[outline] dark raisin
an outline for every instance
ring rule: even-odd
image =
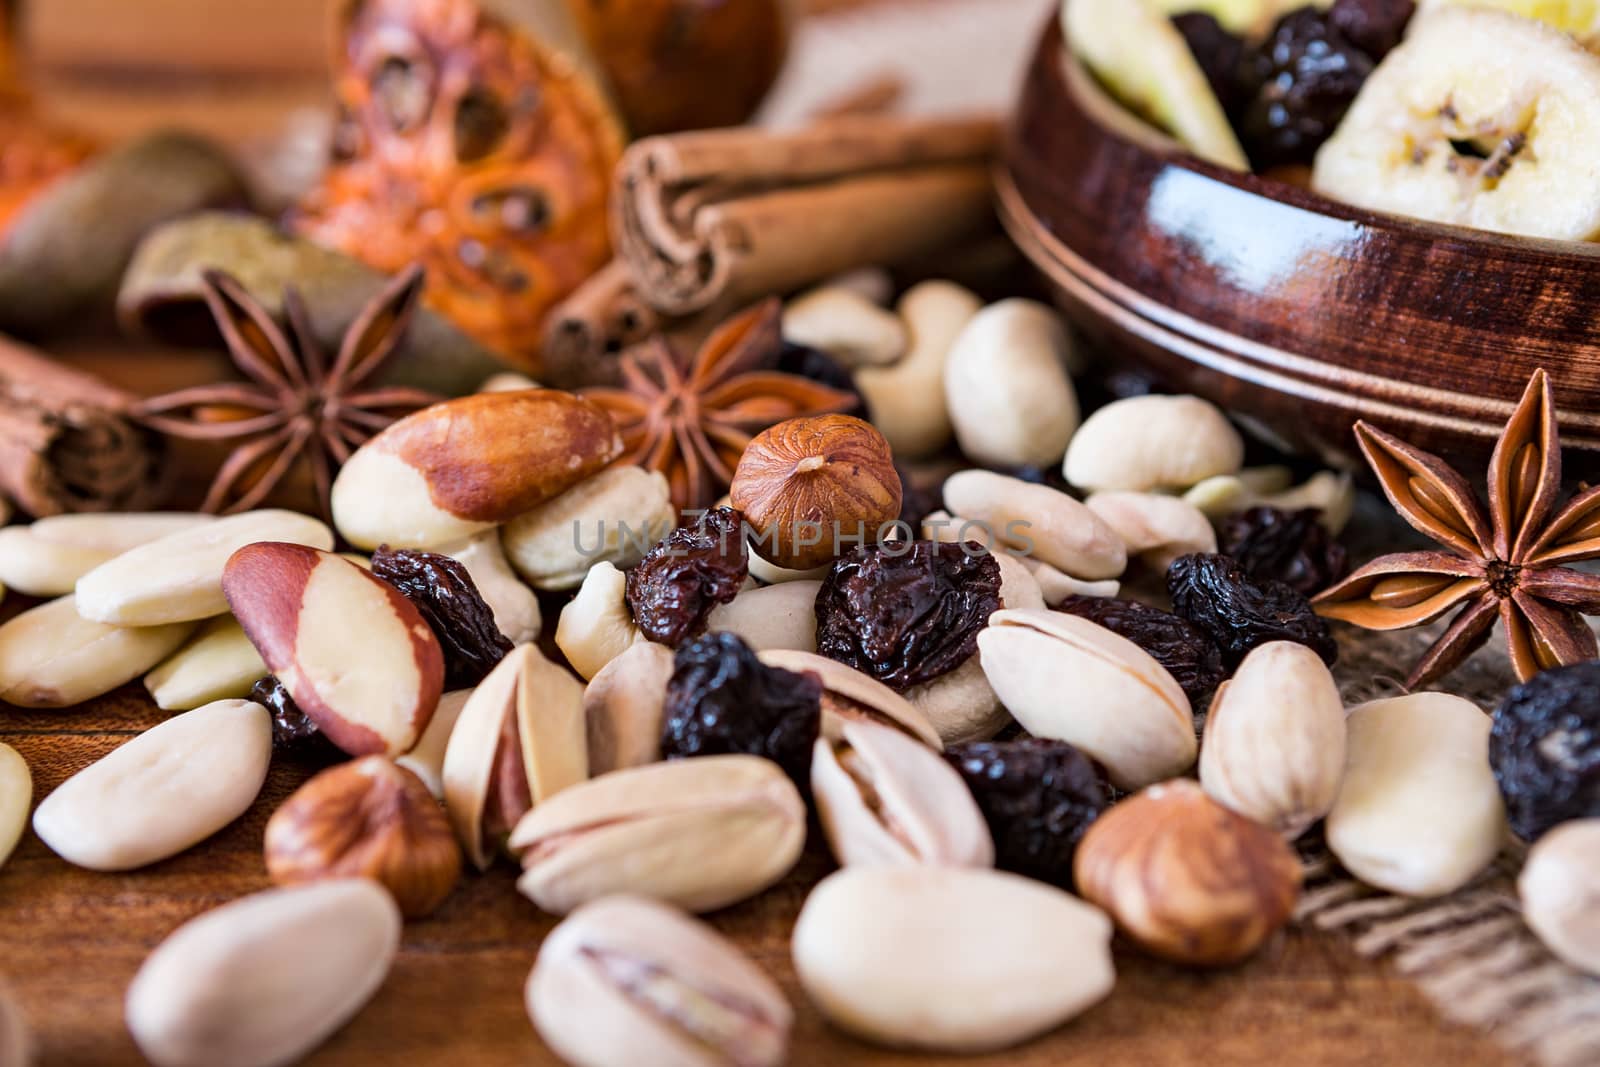
[[[654,546],[626,576],[626,599],[630,612],[644,634],[652,640],[675,648],[704,629],[706,618],[715,607],[733,600],[748,576],[748,551],[744,535],[742,514],[727,507],[707,511],[693,527],[680,527]]]
[[[1348,40],[1375,61],[1380,61],[1399,44],[1416,9],[1414,0],[1335,0],[1328,12],[1329,22]]]
[[[784,340],[778,359],[776,369],[782,372],[807,378],[855,396],[858,404],[858,413],[866,411],[865,401],[856,386],[851,372],[826,353],[818,349]]]
[[[1175,613],[1198,626],[1210,636],[1221,652],[1224,665],[1231,672],[1255,646],[1284,639],[1308,646],[1330,665],[1337,659],[1337,647],[1323,619],[1317,616],[1304,595],[1280,581],[1253,578],[1234,560],[1222,554],[1189,554],[1176,559],[1168,570],[1167,583]]]
[[[1191,622],[1168,612],[1135,601],[1073,595],[1056,605],[1057,610],[1076,615],[1102,626],[1140,646],[1170,672],[1188,697],[1193,708],[1199,710],[1225,678],[1219,650],[1207,633]]]
[[[1374,67],[1373,60],[1329,23],[1327,14],[1314,8],[1302,8],[1283,16],[1260,47],[1241,64],[1241,78],[1254,89],[1240,110],[1237,125],[1247,152],[1257,169],[1296,163],[1309,164],[1322,143],[1332,134]]]
[[[902,504],[899,520],[909,528],[912,540],[919,538],[923,522],[932,513],[942,508],[942,489],[936,485],[931,487],[914,479],[906,469],[897,465],[896,470],[900,477],[902,488]]]
[[[764,664],[752,649],[734,634],[721,632],[702,636],[679,648],[665,697],[662,754],[667,759],[743,752],[773,760],[803,789],[807,788],[812,750],[820,731],[822,684],[815,674],[792,672]]]
[[[1312,508],[1289,511],[1260,505],[1228,517],[1220,526],[1218,541],[1222,554],[1232,557],[1254,578],[1279,580],[1308,596],[1331,586],[1348,572],[1348,556],[1345,548],[1334,539],[1320,520],[1321,510]]]
[[[1072,864],[1077,845],[1088,827],[1108,807],[1108,797],[1091,760],[1067,742],[1027,737],[1017,741],[971,743],[950,747],[944,755],[964,778],[986,820],[994,840],[998,868],[1068,888],[1072,885]]]
[[[916,541],[859,547],[837,560],[824,580],[816,600],[818,653],[857,669],[900,691],[954,670],[974,652],[978,633],[1000,606],[1000,569],[995,558],[974,544]]]
[[[297,705],[287,690],[275,676],[268,676],[255,683],[250,692],[249,699],[267,708],[272,718],[272,741],[274,749],[282,751],[308,751],[333,747],[317,725]]]
[[[415,606],[438,638],[444,654],[446,689],[475,687],[514,646],[496,626],[494,616],[463,564],[445,555],[412,549],[392,549],[382,544],[371,558],[372,573],[392,585]]]
[[[1494,715],[1489,757],[1513,831],[1530,843],[1563,821],[1600,816],[1600,660],[1545,671],[1512,690]]]
[[[1239,68],[1245,57],[1245,41],[1229,32],[1209,13],[1195,11],[1176,15],[1170,20],[1185,40],[1218,100],[1226,112],[1232,113],[1243,103],[1244,87],[1238,79]]]

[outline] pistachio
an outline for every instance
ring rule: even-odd
[[[904,696],[931,724],[945,745],[953,745],[992,738],[1013,720],[988,680],[979,655],[975,653],[954,670],[931,681],[906,690]]]
[[[427,727],[412,749],[395,760],[396,764],[416,774],[436,799],[444,800],[443,767],[449,739],[465,705],[474,690],[462,689],[444,693]]]
[[[1130,791],[1183,773],[1194,764],[1197,746],[1189,701],[1169,672],[1139,646],[1087,620],[1060,612],[1003,610],[991,616],[989,627],[978,634],[979,651],[984,673],[1007,709],[1034,735],[1067,741],[1102,763],[1114,785]]]
[[[71,514],[46,517],[31,524],[0,529],[0,583],[18,592],[35,597],[56,597],[72,593],[78,579],[100,565],[133,548],[168,535],[214,521],[214,516],[183,513],[123,513],[119,514]]]
[[[1162,488],[1185,489],[1211,476],[1237,473],[1243,462],[1243,440],[1219,409],[1196,396],[1145,395],[1114,401],[1092,414],[1076,432],[1067,450],[1062,472],[1069,483],[1083,490],[1148,490]]]
[[[1517,883],[1525,921],[1550,951],[1578,970],[1600,977],[1600,818],[1569,821],[1548,832],[1533,846]]]
[[[860,671],[814,653],[791,650],[769,650],[759,652],[762,663],[789,671],[814,674],[823,684],[821,729],[825,737],[838,739],[843,725],[850,722],[868,722],[892,727],[937,752],[943,747],[939,734],[927,717],[902,695]]]
[[[1442,693],[1428,692],[1374,701],[1355,707],[1348,716],[1347,766],[1341,789],[1325,824],[1329,848],[1352,875],[1371,885],[1407,896],[1429,897],[1447,894],[1467,883],[1493,860],[1508,833],[1503,804],[1487,759],[1491,718],[1468,700]]]
[[[598,776],[614,770],[656,762],[660,759],[666,688],[674,670],[674,656],[671,648],[645,640],[630,647],[597,672],[584,691],[583,704],[586,726],[590,775]]]
[[[989,306],[972,318],[952,344],[945,366],[944,388],[955,435],[964,454],[981,465],[998,468],[1042,467],[1060,463],[1080,419],[1076,392],[1067,371],[1073,345],[1056,311],[1040,303],[1013,298]]]
[[[1122,539],[1130,556],[1136,556],[1156,570],[1163,572],[1179,556],[1195,552],[1214,553],[1217,549],[1216,535],[1209,519],[1198,509],[1180,498],[1157,493],[1122,491],[1105,491],[1092,494],[1085,501],[1086,506],[1105,521]]]
[[[1023,555],[1034,557],[1076,577],[1093,580],[1118,577],[1126,567],[1127,551],[1119,535],[1092,510],[1062,491],[987,471],[965,470],[951,476],[943,485],[944,502],[951,513],[985,524],[994,538]]]
[[[856,386],[866,400],[874,422],[900,458],[917,459],[936,453],[949,442],[952,432],[944,391],[944,370],[948,352],[957,335],[981,308],[981,301],[967,289],[947,281],[927,281],[914,286],[901,297],[896,309],[908,329],[909,343],[905,356],[889,367],[860,366],[854,376]]]
[[[1000,594],[1002,607],[1016,609],[1044,609],[1046,605],[1041,587],[1033,572],[1017,557],[1008,552],[1001,551],[994,553],[1001,572],[1001,585]]]
[[[235,551],[254,542],[281,542],[327,550],[333,547],[333,533],[322,523],[310,517],[283,510],[264,510],[233,515],[191,529],[184,529],[131,549],[80,578],[76,587],[78,611],[88,620],[131,626],[149,626],[203,619],[227,613],[229,606],[222,587],[223,570]]]
[[[267,1067],[299,1061],[353,1017],[381,987],[400,943],[401,917],[392,897],[376,883],[363,879],[345,879],[258,892],[208,912],[176,929],[142,964],[128,991],[125,1008],[128,1028],[143,1054],[158,1067]]]
[[[710,911],[750,897],[780,880],[796,863],[805,839],[806,811],[797,789],[776,763],[753,756],[725,755],[678,760],[616,771],[571,788],[532,809],[513,830],[509,847],[521,854],[525,870],[517,887],[545,911],[561,915],[591,900],[614,893],[636,893],[672,903],[691,911]]]
[[[250,701],[225,700],[182,714],[151,728],[68,779],[40,803],[33,817],[34,832],[56,853],[75,865],[102,871],[128,871],[175,855],[222,829],[249,809],[264,783],[271,752],[271,720],[265,708]]]
[[[247,698],[255,683],[269,674],[268,669],[243,629],[235,619],[228,615],[203,624],[184,645],[145,676],[144,684],[157,706],[164,710],[190,710],[217,700]]]
[[[757,651],[788,649],[810,652],[816,649],[816,626],[815,603],[822,582],[797,580],[773,586],[750,588],[739,592],[732,601],[714,607],[706,619],[707,632],[723,631],[736,634]]]
[[[467,699],[448,742],[442,767],[444,798],[452,826],[468,858],[480,869],[488,867],[505,835],[528,810],[587,777],[588,769],[581,686],[569,673],[542,655],[535,645],[523,645],[508,653]]]
[[[1334,678],[1318,656],[1301,644],[1279,641],[1259,646],[1248,654],[1231,679],[1219,688],[1210,705],[1199,761],[1200,780],[1207,793],[1229,808],[1259,822],[1293,840],[1330,811],[1343,778],[1346,753],[1345,715]]]
[[[796,924],[791,945],[795,968],[806,994],[832,1023],[865,1040],[884,1045],[972,1054],[1011,1046],[1052,1029],[1108,996],[1115,981],[1110,946],[1112,923],[1097,909],[1056,888],[1012,874],[972,868],[854,867],[829,875],[809,894]]]
[[[858,292],[839,286],[829,285],[814,289],[789,301],[783,309],[782,330],[784,340],[820,350],[848,368],[890,365],[901,359],[908,347],[908,333],[904,321]]]
[[[542,629],[541,611],[536,594],[514,574],[502,550],[499,530],[490,530],[443,548],[442,553],[462,564],[493,616],[497,628],[514,645],[536,641]]]
[[[194,629],[190,622],[154,627],[120,627],[83,619],[73,596],[69,595],[23,612],[0,626],[0,700],[23,707],[66,707],[100,696],[145,673],[177,649]]]
[[[629,465],[605,469],[538,507],[511,520],[501,530],[501,542],[514,569],[538,590],[566,590],[578,587],[595,563],[606,561],[624,570],[639,562],[650,548],[674,528],[674,516],[667,479],[660,473]]]
[[[32,781],[27,761],[11,746],[0,742],[0,868],[4,865],[17,844],[27,823],[32,797]]]
[[[994,847],[984,818],[959,774],[933,751],[897,730],[871,722],[847,720],[838,727],[836,738],[822,737],[815,743],[811,780],[819,817],[830,846],[841,865],[912,864],[988,867],[994,864]]]
[[[655,901],[633,896],[614,896],[580,907],[545,938],[526,986],[527,1011],[543,1038],[565,1062],[586,1067],[655,1063],[695,1067],[777,1067],[784,1062],[793,1014],[778,985],[728,940],[703,923]]]
[[[633,644],[646,639],[633,619],[626,600],[626,575],[609,562],[600,562],[592,567],[574,598],[564,606],[558,619],[554,640],[573,668],[586,680],[592,679],[609,662]]]

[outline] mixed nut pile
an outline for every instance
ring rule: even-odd
[[[743,448],[718,506],[681,515],[660,467],[617,463],[624,442],[603,408],[575,393],[502,386],[409,414],[353,452],[331,487],[331,524],[297,513],[65,516],[0,530],[0,582],[46,601],[0,626],[0,700],[27,707],[69,707],[139,678],[171,717],[65,781],[32,812],[33,832],[62,859],[96,871],[132,871],[213,836],[254,804],[276,752],[342,753],[276,809],[264,833],[265,868],[276,886],[186,922],[150,955],[127,992],[126,1021],[144,1054],[161,1066],[286,1063],[310,1051],[362,1008],[384,981],[408,921],[435,911],[469,869],[516,861],[519,892],[563,921],[542,945],[526,987],[527,1010],[544,1041],[574,1065],[781,1063],[794,1013],[781,989],[734,944],[694,917],[759,895],[795,868],[814,822],[841,869],[812,889],[793,927],[792,956],[804,993],[833,1024],[868,1042],[957,1053],[1005,1047],[1050,1031],[1111,993],[1114,932],[1150,955],[1194,966],[1244,961],[1291,918],[1302,882],[1295,842],[1319,825],[1334,856],[1361,881],[1404,896],[1448,895],[1488,867],[1513,831],[1534,846],[1521,883],[1529,924],[1566,961],[1600,974],[1600,661],[1540,673],[1492,716],[1446,692],[1418,692],[1345,708],[1332,671],[1339,646],[1308,598],[1344,576],[1350,480],[1326,471],[1295,487],[1284,468],[1245,468],[1246,443],[1221,411],[1196,397],[1134,394],[1079,418],[1074,344],[1053,311],[1022,299],[990,305],[942,281],[912,289],[892,312],[852,287],[822,288],[787,305],[784,335],[848,365],[872,421],[841,412],[777,421]],[[18,840],[32,804],[27,765],[0,744],[0,859]],[[977,467],[951,472],[931,495],[896,465],[940,452],[953,440]],[[548,627],[536,591],[565,600]]]

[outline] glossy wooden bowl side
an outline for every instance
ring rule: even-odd
[[[1067,53],[1057,21],[1052,18],[1030,66],[997,178],[999,210],[1005,227],[1046,279],[1066,315],[1104,347],[1175,389],[1197,393],[1239,413],[1269,437],[1332,462],[1356,463],[1350,427],[1361,417],[1456,460],[1485,458],[1533,369],[1543,366],[1552,374],[1572,473],[1600,470],[1600,250],[1583,245],[1506,237],[1362,212],[1290,186],[1210,166],[1128,116]]]

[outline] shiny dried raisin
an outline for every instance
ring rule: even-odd
[[[1563,821],[1600,816],[1600,660],[1542,672],[1511,691],[1494,716],[1489,756],[1513,831],[1530,843]]]
[[[274,750],[302,752],[337,751],[314,722],[302,711],[276,676],[267,676],[254,684],[248,698],[267,708],[272,718],[272,742]]]
[[[818,652],[869,675],[900,691],[954,670],[974,652],[978,633],[1000,606],[1000,570],[997,560],[978,545],[916,541],[859,547],[835,561],[816,598]]]
[[[1056,606],[1057,610],[1079,616],[1106,628],[1141,647],[1169,671],[1188,697],[1193,708],[1199,710],[1225,678],[1219,650],[1207,633],[1191,622],[1168,612],[1135,601],[1073,595]]]
[[[1234,560],[1224,555],[1195,553],[1179,557],[1168,569],[1167,582],[1175,613],[1204,630],[1219,647],[1225,668],[1232,671],[1255,646],[1284,639],[1308,646],[1330,665],[1337,659],[1337,647],[1323,619],[1316,615],[1305,596],[1283,582],[1253,578]]]
[[[1232,113],[1242,103],[1243,89],[1238,77],[1238,71],[1246,51],[1245,40],[1228,32],[1211,13],[1194,11],[1177,14],[1170,20],[1184,39],[1225,112]]]
[[[1074,853],[1085,831],[1108,805],[1108,796],[1091,760],[1067,742],[1027,737],[1017,741],[971,743],[950,747],[944,755],[962,776],[978,804],[994,838],[997,868],[1070,888]]]
[[[626,576],[626,602],[635,621],[649,639],[675,648],[704,629],[707,617],[716,606],[729,602],[736,596],[748,576],[748,551],[740,512],[725,507],[707,511],[694,526],[678,528],[651,549]]]
[[[661,750],[665,759],[737,753],[761,756],[778,763],[804,790],[808,782],[812,749],[820,731],[822,684],[815,674],[793,672],[767,665],[735,634],[720,632],[699,637],[679,648],[666,692]]]
[[[1253,578],[1278,580],[1309,596],[1330,586],[1345,576],[1348,570],[1348,558],[1345,548],[1336,541],[1320,521],[1321,510],[1312,508],[1289,511],[1267,506],[1258,506],[1228,517],[1220,525],[1218,540],[1220,553],[1234,558]]]
[[[446,689],[475,687],[514,646],[496,626],[492,613],[465,567],[457,560],[437,553],[408,549],[393,550],[382,544],[371,558],[372,573],[396,588],[417,608],[440,642],[444,655]]]
[[[1328,12],[1328,21],[1349,41],[1375,61],[1380,61],[1401,42],[1407,27],[1416,10],[1414,0],[1335,0]]]
[[[1239,112],[1238,129],[1252,163],[1259,169],[1288,164],[1309,164],[1319,148],[1333,132],[1374,68],[1374,61],[1331,24],[1326,13],[1307,6],[1283,16],[1257,51],[1240,66],[1250,95]]]

